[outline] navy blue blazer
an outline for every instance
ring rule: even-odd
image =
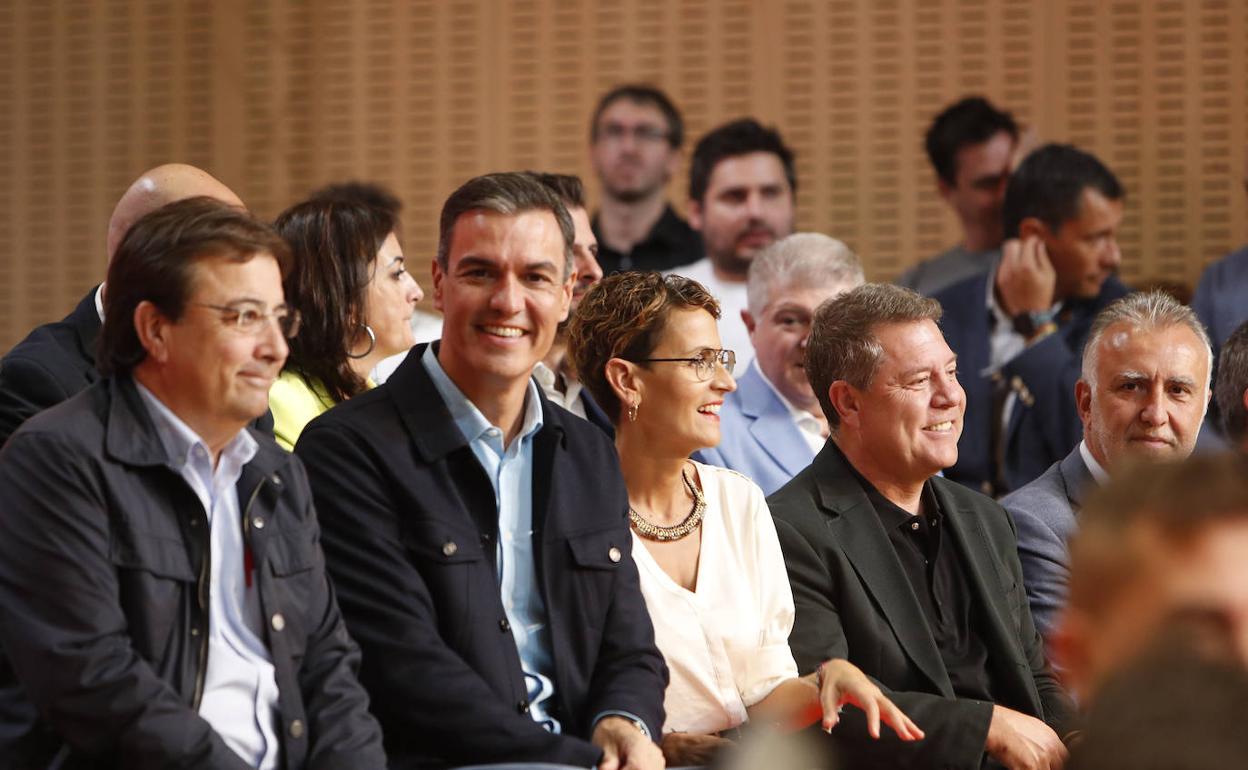
[[[750,478],[768,495],[776,491],[810,463],[815,456],[786,406],[763,378],[755,360],[737,382],[738,390],[727,395],[720,413],[722,438],[719,446],[697,451],[693,458],[706,464],[729,468]]]
[[[333,408],[306,426],[294,450],[307,466],[322,529],[327,563],[349,631],[364,652],[360,676],[381,726],[394,770],[509,761],[552,762],[590,768],[601,759],[601,751],[589,741],[595,716],[615,709],[643,718],[655,738],[660,734],[667,669],[656,645],[631,552],[627,496],[614,447],[600,429],[542,399],[543,425],[534,438],[534,552],[555,666],[552,716],[561,721],[562,735],[550,734],[530,717],[521,663],[502,603],[496,560],[498,517],[493,487],[420,360],[426,345],[417,345],[386,383]]]
[[[60,321],[39,326],[0,359],[0,447],[31,416],[76,394],[100,379],[95,362],[95,346],[102,325],[95,303],[96,288],[91,289],[70,314]]]
[[[1000,495],[1029,483],[1070,452],[1083,437],[1073,389],[1080,376],[1082,351],[1096,314],[1111,302],[1129,293],[1129,289],[1113,276],[1105,281],[1098,296],[1089,300],[1067,300],[1057,320],[1059,331],[1033,344],[1001,368],[1000,374],[1017,395],[1006,430],[1003,451],[1005,489],[993,489],[997,462],[992,456],[992,377],[984,372],[990,361],[990,312],[986,307],[988,271],[935,295],[945,311],[941,325],[947,343],[958,356],[959,377],[966,392],[966,413],[957,463],[945,471],[945,476],[982,492]]]

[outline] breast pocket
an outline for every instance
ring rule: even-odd
[[[440,635],[453,647],[463,649],[474,626],[474,618],[498,618],[501,606],[498,582],[479,533],[475,527],[466,523],[427,519],[411,522],[403,534],[403,541],[413,565],[420,574],[436,608]]]
[[[313,570],[321,561],[312,526],[288,526],[274,534],[265,545],[270,585],[262,588],[264,612],[269,627],[275,630],[274,617],[281,615],[280,632],[294,658],[302,657],[308,633],[319,625],[324,604],[314,600],[323,587],[323,578],[318,579]]]
[[[197,578],[185,542],[179,537],[162,536],[129,529],[121,529],[112,535],[109,557],[117,577],[120,602],[134,647],[147,660],[163,660],[167,658],[168,646],[182,635],[173,633],[175,624],[183,622],[195,597]]]
[[[631,557],[629,553],[629,533],[621,528],[613,528],[567,536],[567,550],[569,557],[569,579],[559,582],[559,589],[568,593],[565,599],[567,604],[583,614],[582,624],[590,629],[601,629],[619,571]]]

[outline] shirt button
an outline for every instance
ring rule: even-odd
[[[457,545],[452,541],[447,541],[442,547],[443,556],[450,557],[456,554],[458,549]]]
[[[285,619],[281,613],[275,613],[271,619],[271,625],[274,630],[279,632],[283,630],[285,626]]]
[[[253,527],[257,529],[263,529],[265,525],[265,522],[263,518],[259,516],[255,516],[252,521]]]
[[[618,547],[613,546],[609,548],[608,555],[609,560],[614,563],[618,563],[622,557],[622,553]]]
[[[509,621],[505,618],[499,621],[499,627],[502,632],[510,632],[511,628]]]
[[[918,531],[918,530],[920,526],[919,522],[916,521],[911,523],[911,527],[912,531]]]
[[[290,737],[298,739],[302,737],[304,732],[304,725],[302,721],[297,718],[290,723],[289,730]]]
[[[518,713],[527,713],[529,709],[529,701],[522,699],[516,705]]]
[[[274,473],[270,478],[272,483],[276,486],[282,486],[282,481],[278,473]],[[301,723],[299,723],[301,730],[302,728]],[[293,729],[293,723],[292,725],[292,731]],[[298,723],[298,720],[295,721]]]

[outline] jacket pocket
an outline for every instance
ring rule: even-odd
[[[617,570],[628,553],[626,547],[628,534],[619,529],[611,529],[572,535],[567,540],[574,565],[580,568],[598,570]]]
[[[121,608],[126,620],[128,633],[135,650],[143,658],[154,663],[179,659],[179,647],[185,639],[185,624],[189,623],[196,592],[196,577],[186,544],[180,539],[157,536],[131,530],[115,530],[109,546],[109,556],[117,582]]]

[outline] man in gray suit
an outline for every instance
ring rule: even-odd
[[[1001,500],[1018,526],[1018,546],[1028,598],[1036,628],[1048,639],[1060,611],[1066,600],[1069,571],[1068,540],[1077,528],[1077,517],[1086,493],[1112,475],[1126,456],[1178,461],[1191,454],[1209,401],[1211,358],[1209,338],[1193,311],[1162,292],[1130,294],[1105,308],[1094,321],[1084,353],[1081,377],[1074,388],[1084,439],[1067,457],[1049,467],[1040,477]]]

